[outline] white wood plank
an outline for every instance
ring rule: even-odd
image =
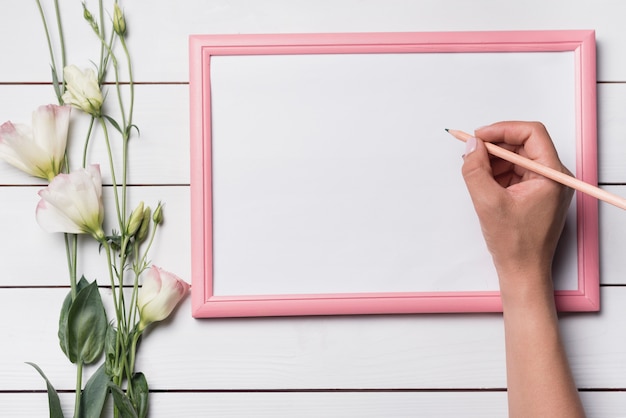
[[[150,393],[150,418],[184,417],[260,417],[275,418],[308,417],[367,418],[386,417],[437,418],[452,417],[475,418],[501,418],[507,415],[506,392],[477,392],[296,392],[286,393],[232,392],[210,393],[203,392],[181,393]],[[45,393],[0,393],[0,416],[20,418],[45,415],[47,408],[47,399]],[[626,395],[621,392],[582,392],[581,397],[588,416],[596,418],[613,418],[626,417]],[[60,394],[63,409],[66,416],[71,416],[73,405],[73,394]],[[109,403],[105,417],[112,416]]]
[[[626,248],[626,219],[626,212],[620,209],[602,202],[599,206],[599,219],[600,227],[599,231],[600,245],[600,265],[601,283],[606,284],[622,284],[626,283],[626,257],[624,257],[624,248]],[[603,188],[622,197],[626,197],[626,189],[622,186],[604,186]]]
[[[129,182],[136,184],[189,184],[189,124],[188,85],[176,85],[140,85],[136,87],[135,121],[140,130],[140,137],[132,138],[129,152],[132,158]],[[620,141],[626,131],[626,118],[622,117],[626,104],[626,83],[598,84],[598,174],[600,183],[626,183],[626,168],[622,156],[626,155],[626,141]],[[32,111],[37,107],[54,101],[51,87],[47,85],[0,85],[0,97],[11,97],[12,101],[0,100],[0,123],[9,120],[18,123],[30,124]],[[74,111],[71,153],[72,166],[79,166],[82,159],[83,138],[87,128],[87,120]],[[39,184],[43,183],[20,172],[0,160],[0,184]],[[105,181],[111,183],[103,140],[99,137],[93,140],[88,162],[101,164]]]
[[[308,0],[251,2],[243,0],[216,0],[209,2],[201,0],[187,0],[182,4],[143,0],[123,3],[127,15],[129,36],[128,43],[134,57],[134,67],[137,81],[188,81],[187,37],[192,33],[265,33],[426,31],[596,29],[599,47],[599,81],[623,81],[626,70],[626,54],[621,44],[626,34],[621,18],[626,12],[626,4],[618,0],[606,0],[593,2],[560,0],[548,2],[537,0],[501,4],[486,0],[475,1],[470,3],[453,0],[437,1],[393,1],[374,0],[312,1]],[[2,81],[46,81],[50,79],[48,55],[40,20],[34,2],[11,2],[10,13],[4,13],[0,28],[0,44],[7,57],[19,57],[19,65],[4,65]],[[82,8],[78,2],[61,2],[68,42],[68,62],[86,66],[98,56],[99,46],[86,24],[82,20]],[[95,13],[95,0],[89,0],[88,4]],[[51,2],[45,2],[47,11],[51,12]]]
[[[624,158],[626,154],[626,143],[624,139],[626,131],[626,119],[623,114],[626,107],[626,84],[599,84],[597,88],[598,99],[597,103],[598,115],[598,177],[600,183],[624,183],[626,178],[626,166]]]
[[[63,233],[48,233],[41,229],[35,220],[35,210],[39,197],[36,192],[41,188],[34,187],[0,187],[0,201],[4,202],[0,207],[0,228],[3,232],[3,236],[13,238],[0,240],[3,273],[0,277],[0,286],[65,286],[69,285]],[[141,201],[154,210],[160,200],[163,204],[164,223],[160,227],[150,254],[153,263],[191,282],[189,206],[189,187],[157,187],[129,187],[129,213]],[[110,284],[104,251],[100,253],[96,242],[89,237],[85,236],[79,249],[80,253],[78,275],[84,274],[90,281],[97,278],[102,285]],[[113,199],[111,188],[104,188],[103,199],[105,203],[105,230],[108,234],[114,228],[114,218]]]
[[[286,389],[454,389],[504,388],[506,384],[501,315],[419,315],[269,318],[221,320],[195,320],[190,317],[189,297],[171,320],[152,329],[143,341],[137,368],[144,372],[153,390]],[[35,390],[43,388],[38,374],[23,362],[30,361],[37,363],[59,389],[73,389],[74,371],[58,348],[56,335],[58,310],[67,289],[0,289],[0,316],[4,318],[2,332],[5,343],[0,361],[0,390]],[[561,323],[565,342],[577,383],[582,388],[626,388],[626,336],[618,325],[626,314],[626,287],[609,287],[602,290],[603,311],[599,313],[563,315]],[[106,304],[110,301],[107,291],[102,292]]]
[[[41,188],[34,187],[0,187],[0,201],[7,203],[0,205],[0,229],[8,239],[0,240],[0,254],[4,254],[2,261],[3,273],[0,277],[0,286],[59,286],[68,285],[62,235],[45,233],[37,224],[34,215],[36,205],[39,199],[36,193]],[[163,225],[152,253],[154,262],[190,281],[190,227],[189,220],[190,206],[188,186],[174,187],[131,187],[129,207],[133,207],[141,200],[154,208],[159,199],[165,203],[164,212],[166,221]],[[600,203],[600,243],[601,283],[606,284],[626,284],[626,261],[621,250],[626,247],[626,237],[621,231],[626,230],[626,218],[621,210],[605,203]],[[105,266],[95,244],[91,243],[81,248],[86,258],[83,263],[86,277],[101,279],[101,284],[108,284]],[[626,197],[626,186],[604,186],[608,191]],[[112,214],[110,189],[106,188],[104,198],[107,203],[107,213]],[[39,262],[32,262],[34,255]]]
[[[189,112],[188,85],[139,85],[135,87],[136,92],[135,115],[133,119],[139,130],[139,137],[135,132],[129,143],[129,165],[128,182],[136,184],[189,184]],[[50,85],[0,85],[0,97],[9,97],[13,100],[0,100],[0,123],[7,121],[31,125],[31,114],[37,107],[50,103],[57,103]],[[84,144],[89,122],[89,117],[73,109],[69,144],[71,168],[81,167]],[[110,184],[111,178],[106,149],[101,130],[91,139],[87,164],[100,164],[104,182]],[[0,160],[0,184],[42,184],[43,182],[31,177]],[[121,138],[113,128],[109,126],[111,142],[117,161],[121,161]],[[116,109],[112,90],[109,97],[111,112],[115,118]],[[116,167],[118,182],[121,177],[121,166]]]
[[[273,418],[290,417],[335,417],[340,418],[357,417],[361,418],[374,417],[425,417],[432,418],[452,416],[484,418],[505,416],[507,410],[506,401],[506,393],[466,393],[409,393],[368,392],[364,393],[154,393],[150,395],[150,418],[186,416],[184,417],[269,417]],[[47,410],[47,400],[44,394],[0,394],[0,415],[18,418],[44,415]],[[69,394],[62,394],[62,403],[66,416],[71,416],[73,400]],[[586,404],[590,410],[596,409],[600,401],[606,401],[606,397],[594,396]],[[610,399],[609,408],[616,410],[619,399]],[[594,417],[610,416],[593,414]]]

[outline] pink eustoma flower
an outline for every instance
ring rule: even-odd
[[[32,127],[21,124],[14,124],[9,121],[0,126],[0,157],[13,166],[33,176],[51,181],[60,171],[63,165],[67,142],[70,113],[71,108],[67,106],[45,105],[35,110],[32,115]]]
[[[168,317],[175,307],[184,297],[189,289],[189,284],[179,278],[175,275],[153,265],[145,274],[142,286],[138,293],[137,304],[140,314],[140,322],[139,329],[142,330],[152,322],[160,321]]]
[[[76,170],[69,174],[60,174],[54,178],[50,184],[39,192],[41,199],[36,210],[36,219],[40,226],[48,232],[61,232],[79,234],[90,234],[99,241],[105,237],[102,227],[104,212],[102,197],[102,183],[99,165],[92,165],[84,169]]]

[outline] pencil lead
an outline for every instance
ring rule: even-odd
[[[444,131],[449,132],[449,129],[447,128],[444,129],[446,130]]]

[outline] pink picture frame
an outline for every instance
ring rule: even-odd
[[[194,318],[269,316],[497,312],[502,310],[496,282],[465,191],[458,181],[462,149],[445,135],[444,128],[470,129],[504,118],[544,120],[558,148],[571,161],[570,168],[583,181],[597,185],[596,79],[595,34],[593,30],[537,31],[227,35],[191,35],[189,40],[190,68],[192,295],[192,314]],[[567,276],[554,292],[559,311],[599,311],[598,201],[577,192],[555,263],[555,274]],[[430,159],[441,159],[424,173],[409,162],[426,152],[432,155],[418,165],[428,166]],[[526,91],[534,89],[546,99],[523,98]],[[417,145],[411,139],[426,133],[429,139]],[[478,272],[466,282],[462,277],[476,266]],[[430,284],[411,288],[426,276]],[[524,79],[536,66],[536,78]],[[493,74],[483,74],[493,67],[502,68]],[[538,103],[553,100],[544,110]],[[456,239],[468,241],[455,249]],[[427,177],[429,182],[415,183],[417,178]],[[417,222],[423,212],[430,220]],[[432,249],[434,255],[418,258]],[[311,213],[300,214],[312,205]]]

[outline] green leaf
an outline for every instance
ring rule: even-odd
[[[109,390],[110,377],[106,373],[104,364],[103,363],[91,377],[86,384],[81,397],[81,418],[100,418],[104,407]]]
[[[104,118],[109,121],[109,122],[119,133],[123,135],[124,133],[120,127],[116,120],[109,116],[105,115],[103,115]]]
[[[48,398],[49,406],[50,418],[64,418],[59,397],[57,392],[48,379],[44,373],[36,364],[29,362],[25,363],[28,364],[37,370],[40,375],[42,376],[46,383],[47,387]]]
[[[69,344],[68,339],[68,314],[73,301],[72,300],[72,294],[71,289],[63,303],[60,314],[58,335],[61,348],[64,354],[70,359],[68,348]],[[88,282],[83,275],[77,285],[77,293],[84,289],[88,284]]]
[[[116,368],[115,363],[117,347],[117,331],[111,323],[110,323],[107,328],[104,347],[105,357],[105,361],[106,373],[110,376],[117,376],[119,372]]]
[[[70,306],[67,317],[67,338],[69,358],[71,362],[75,363],[80,362],[88,364],[94,361],[99,357],[103,350],[107,327],[107,322],[106,315],[100,294],[95,281],[79,291],[74,301]]]
[[[133,129],[136,131],[138,136],[140,136],[140,132],[138,126],[137,126],[133,124],[131,125],[129,125],[127,129],[127,135],[129,139],[131,135]]]
[[[120,411],[120,416],[127,418],[138,418],[137,412],[135,410],[130,400],[126,394],[115,384],[111,383],[110,386],[111,392],[113,396],[114,404],[118,411]]]
[[[143,373],[139,372],[134,374],[130,382],[132,389],[131,401],[136,411],[139,418],[143,418],[147,417],[148,409],[148,402],[149,390],[148,386],[147,381]]]

